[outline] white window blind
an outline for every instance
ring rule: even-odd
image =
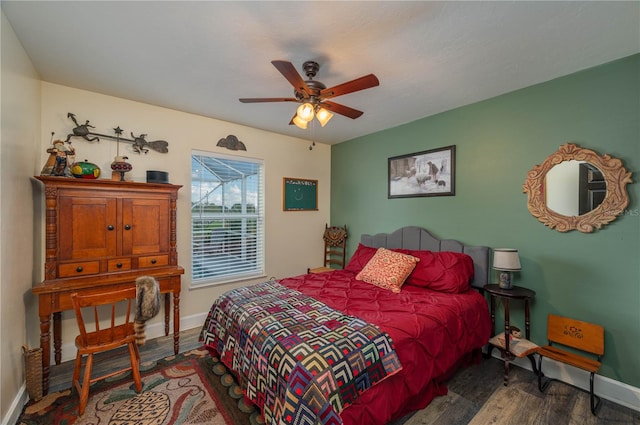
[[[264,276],[264,164],[259,160],[229,156],[198,151],[193,151],[192,156],[191,212],[192,220],[192,285],[199,285]]]

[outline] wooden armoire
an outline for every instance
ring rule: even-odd
[[[183,269],[178,263],[176,244],[176,204],[178,191],[181,186],[175,185],[39,176],[35,178],[44,184],[45,204],[45,252],[44,281],[33,287],[32,292],[38,297],[40,324],[40,344],[42,351],[43,391],[47,393],[49,384],[50,346],[50,321],[53,314],[54,356],[57,365],[61,360],[61,311],[71,310],[70,294],[74,292],[98,292],[106,286],[114,289],[133,286],[137,277],[145,275],[156,277],[164,297],[165,336],[169,334],[171,295],[173,295],[173,320],[174,352],[179,353],[179,301]]]

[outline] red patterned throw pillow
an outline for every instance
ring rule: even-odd
[[[383,248],[379,248],[374,255],[360,272],[357,274],[356,279],[361,280],[379,287],[390,290],[395,293],[399,293],[402,286],[406,279],[415,267],[419,259],[410,255],[404,254]]]

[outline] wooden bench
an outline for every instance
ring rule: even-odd
[[[594,376],[598,371],[601,365],[601,360],[604,353],[604,328],[598,325],[565,317],[549,314],[548,319],[548,326],[547,331],[548,345],[539,348],[537,352],[539,356],[538,363],[538,388],[543,393],[552,379],[547,379],[543,384],[542,359],[544,357],[590,372],[590,402],[592,415],[596,415],[602,400],[594,394]],[[571,347],[574,351],[569,351],[554,345],[555,344],[566,347]],[[591,357],[576,353],[575,351],[587,354]]]

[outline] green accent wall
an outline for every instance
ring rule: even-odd
[[[440,238],[458,239],[466,244],[518,248],[523,270],[514,276],[515,284],[535,290],[537,294],[532,306],[531,339],[538,344],[546,343],[546,315],[552,313],[601,324],[605,327],[605,353],[600,374],[636,387],[640,387],[640,210],[638,203],[640,189],[637,172],[640,159],[640,54],[600,66],[332,146],[331,223],[349,226],[348,252],[353,254],[362,233],[388,232],[407,225],[423,226]],[[620,159],[632,174],[633,183],[627,186],[631,202],[624,214],[613,222],[589,235],[575,231],[560,233],[545,226],[530,214],[527,208],[527,196],[522,189],[527,172],[568,141]],[[456,144],[456,196],[387,199],[387,161],[390,157]],[[514,301],[511,307],[511,323],[524,329],[524,306]],[[502,304],[498,303],[499,315],[503,315]],[[496,324],[502,326],[501,317]]]

